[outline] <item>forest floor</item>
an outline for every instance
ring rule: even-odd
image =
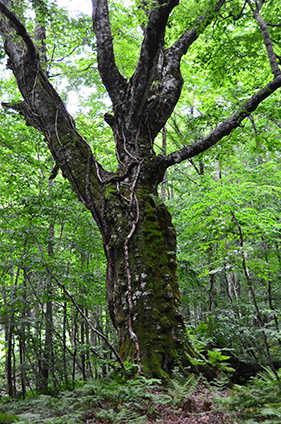
[[[185,397],[181,403],[176,405],[166,405],[161,403],[151,403],[146,413],[147,420],[141,422],[144,424],[150,424],[154,423],[163,424],[238,424],[240,421],[236,418],[235,414],[231,414],[219,407],[214,397],[222,397],[228,394],[228,391],[222,392],[218,392],[212,391],[202,384],[199,384],[190,395]],[[95,409],[89,415],[84,417],[87,424],[107,424],[113,422],[106,418],[97,419]],[[158,391],[155,388],[150,391],[155,395],[164,395],[164,392]],[[108,403],[103,405],[103,409],[107,409],[113,406]],[[115,409],[119,409],[117,405]]]
[[[210,385],[199,378],[191,376],[184,382],[180,383],[175,380],[167,387],[163,387],[150,380],[138,379],[120,383],[110,379],[89,381],[71,391],[61,392],[55,396],[42,394],[35,397],[29,397],[24,400],[2,402],[0,406],[0,423],[10,424],[14,423],[21,424],[138,424],[150,424],[154,423],[171,424],[236,424],[241,423],[236,415],[229,412],[226,407],[222,407],[219,400],[225,398],[229,393],[223,382],[218,385]]]

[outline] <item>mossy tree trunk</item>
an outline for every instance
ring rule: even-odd
[[[122,358],[134,359],[142,366],[142,370],[145,374],[159,377],[163,371],[170,374],[176,361],[188,363],[188,349],[177,276],[176,245],[176,235],[169,211],[157,196],[157,176],[153,166],[154,158],[153,155],[131,169],[130,177],[124,182],[111,182],[105,187],[104,216],[108,229],[107,252],[111,269],[108,276],[108,297],[112,320],[118,331],[119,351]]]
[[[157,186],[162,181],[167,168],[203,152],[227,135],[255,110],[259,104],[281,86],[281,73],[276,62],[266,25],[259,14],[258,5],[254,15],[260,26],[267,49],[269,61],[274,77],[272,81],[255,93],[234,113],[202,140],[167,155],[155,155],[153,148],[154,140],[170,116],[180,96],[183,80],[180,70],[181,59],[191,45],[224,7],[225,0],[207,1],[204,14],[194,19],[194,26],[187,29],[168,49],[164,48],[164,37],[169,15],[178,4],[177,0],[156,1],[151,3],[143,2],[148,18],[135,71],[129,81],[122,76],[115,63],[107,0],[93,0],[93,27],[96,37],[98,68],[103,83],[112,101],[112,114],[106,114],[105,119],[112,129],[115,142],[118,165],[116,172],[108,172],[101,166],[84,138],[77,130],[61,99],[49,81],[45,71],[46,57],[36,46],[23,25],[7,6],[14,2],[1,0],[0,5],[0,32],[5,41],[4,47],[9,58],[8,65],[14,74],[23,99],[20,103],[6,103],[1,105],[19,111],[25,118],[27,125],[31,125],[43,133],[56,164],[52,179],[60,167],[64,177],[69,180],[79,199],[90,211],[100,230],[108,263],[107,272],[107,293],[110,316],[118,332],[120,352],[123,358],[135,359],[146,374],[159,377],[171,372],[177,361],[186,365],[192,353],[187,341],[181,306],[176,267],[176,236],[169,212],[157,195]]]

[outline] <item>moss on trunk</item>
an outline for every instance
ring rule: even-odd
[[[137,343],[139,346],[142,372],[148,376],[160,378],[171,375],[173,369],[176,364],[190,365],[188,358],[194,354],[188,343],[184,320],[178,283],[176,253],[176,234],[169,211],[163,203],[158,205],[155,178],[148,179],[141,171],[133,194],[128,191],[128,184],[120,185],[110,183],[105,192],[105,202],[106,218],[111,236],[109,246],[115,266],[114,280],[113,284],[114,288],[115,323],[118,331],[119,349],[121,357],[125,360],[137,361]],[[133,340],[131,330],[137,336],[137,340]],[[126,260],[126,245],[128,254],[128,260]]]

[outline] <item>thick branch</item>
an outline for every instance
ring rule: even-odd
[[[162,159],[162,163],[164,163],[166,168],[176,163],[179,163],[186,159],[191,158],[205,151],[214,145],[224,137],[230,134],[232,130],[238,127],[243,120],[247,117],[257,108],[259,104],[274,93],[278,89],[281,87],[281,75],[278,76],[263,88],[258,91],[252,96],[235,112],[205,138],[189,146],[186,146],[178,151],[174,152]]]
[[[180,96],[183,83],[183,79],[180,70],[180,64],[182,56],[186,53],[189,47],[196,41],[199,36],[213,20],[216,15],[223,5],[226,0],[219,0],[216,4],[216,6],[210,10],[203,16],[198,17],[194,26],[191,30],[186,30],[174,44],[164,52],[164,56],[162,70],[162,78],[161,83],[159,86],[159,91],[153,100],[153,105],[149,108],[148,123],[152,137],[155,137],[170,116]]]
[[[36,49],[32,40],[28,34],[24,26],[21,22],[6,6],[1,0],[0,2],[0,12],[7,18],[10,23],[12,23],[15,28],[17,33],[23,40],[24,41],[29,52],[32,57],[37,58],[38,55]]]
[[[127,88],[127,83],[124,77],[120,73],[115,62],[109,18],[108,8],[108,4],[107,0],[92,0],[93,14],[92,12],[93,29],[96,35],[97,41],[97,48],[98,68],[103,82],[114,106],[122,102]]]
[[[276,56],[273,49],[272,42],[267,26],[267,25],[259,13],[259,9],[257,7],[257,9],[253,11],[254,17],[256,20],[258,24],[263,36],[264,42],[266,48],[269,61],[272,73],[273,73],[274,77],[281,75],[281,71],[277,63]]]
[[[166,25],[170,14],[174,7],[178,6],[179,0],[168,0],[165,3],[159,0],[157,5],[151,9],[147,25],[145,29],[145,33],[141,48],[139,59],[137,65],[136,70],[131,80],[131,105],[129,113],[129,122],[139,122],[140,117],[143,113],[143,109],[154,79],[156,71],[159,55],[164,43],[164,37]]]
[[[44,131],[43,130],[40,125],[40,121],[35,118],[33,113],[32,111],[26,102],[22,101],[21,102],[11,103],[3,102],[2,101],[1,106],[7,109],[11,109],[15,111],[20,113],[25,119],[27,127],[28,126],[32,126],[40,131]]]

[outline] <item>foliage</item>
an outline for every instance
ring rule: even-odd
[[[134,380],[130,380],[126,382],[119,382],[109,378],[102,381],[94,380],[89,380],[72,391],[61,391],[58,396],[54,397],[47,395],[41,395],[37,397],[6,404],[0,406],[1,411],[17,415],[20,424],[33,423],[31,424],[44,423],[63,424],[84,422],[87,417],[92,418],[105,418],[114,423],[131,422],[139,423],[146,422],[147,418],[146,414],[151,408],[153,402],[167,402],[167,398],[172,401],[171,397],[164,394],[154,394],[149,390],[158,387],[158,382],[154,379],[149,380],[139,377]],[[104,409],[104,403],[109,407]],[[16,416],[12,422],[16,422]]]
[[[171,397],[173,405],[178,405],[184,402],[184,399],[190,395],[191,395],[195,388],[198,384],[198,380],[199,380],[196,376],[192,374],[188,376],[180,371],[176,366],[173,372],[173,377],[168,386],[168,392]]]
[[[263,373],[259,374],[256,378],[251,381],[244,387],[235,386],[230,396],[220,399],[219,402],[225,406],[228,406],[230,410],[237,412],[243,423],[252,424],[263,422],[267,424],[279,423],[281,418],[281,405],[280,401],[281,391],[280,379],[278,382],[275,376],[270,369],[266,369]],[[281,371],[279,370],[278,374],[281,379]]]
[[[6,414],[0,413],[0,423],[3,424],[9,424],[15,422],[19,421],[18,420],[18,417],[15,415]]]
[[[210,363],[219,373],[222,372],[226,372],[231,373],[235,370],[234,369],[226,364],[224,362],[231,358],[227,355],[223,355],[221,351],[217,349],[214,350],[208,350],[208,359]]]
[[[209,348],[217,347],[229,349],[234,348],[238,356],[251,361],[256,360],[266,362],[265,353],[261,339],[261,328],[256,322],[257,312],[253,299],[249,294],[249,282],[246,277],[242,262],[244,258],[261,317],[261,324],[268,338],[272,354],[277,362],[280,357],[280,348],[277,342],[279,336],[278,327],[280,320],[279,307],[280,300],[279,279],[280,265],[279,246],[280,240],[279,233],[280,179],[279,168],[280,156],[278,152],[268,152],[264,149],[257,155],[250,147],[240,146],[224,154],[222,148],[217,163],[208,162],[208,155],[201,159],[204,164],[204,175],[196,175],[193,164],[182,166],[170,176],[173,197],[169,202],[173,209],[174,219],[178,232],[178,241],[179,273],[187,320],[199,340]],[[238,230],[232,215],[232,211],[240,224],[244,241],[243,247]],[[184,178],[190,178],[187,186],[182,186]],[[218,178],[216,168],[221,171]],[[279,142],[278,134],[275,142]]]
[[[81,366],[78,361],[85,361],[88,377],[92,374],[91,367],[96,366],[98,373],[113,362],[108,360],[108,350],[94,339],[86,325],[74,312],[72,303],[50,277],[50,269],[74,296],[87,315],[90,309],[92,323],[97,322],[102,332],[106,322],[104,293],[105,269],[105,260],[100,237],[89,215],[76,201],[65,180],[59,176],[53,184],[48,180],[53,164],[40,136],[25,126],[20,118],[11,115],[3,115],[0,142],[1,180],[0,209],[0,235],[1,243],[0,266],[1,295],[0,310],[0,322],[8,337],[7,318],[14,326],[10,329],[14,348],[15,361],[18,377],[26,375],[25,383],[32,390],[42,390],[40,379],[41,370],[37,368],[44,357],[44,340],[46,336],[46,302],[53,302],[52,348],[55,361],[52,366],[54,378],[62,384],[71,384],[67,375],[71,375],[71,367],[78,367],[81,377]],[[8,349],[4,333],[1,342],[4,355]],[[19,379],[13,392],[22,390]],[[10,128],[14,127],[14,135],[12,140]],[[82,334],[75,327],[78,323],[81,327]],[[5,387],[6,383],[1,380],[1,385]],[[73,361],[73,354],[78,362]],[[111,327],[107,324],[108,332]],[[44,387],[48,391],[53,389]]]

